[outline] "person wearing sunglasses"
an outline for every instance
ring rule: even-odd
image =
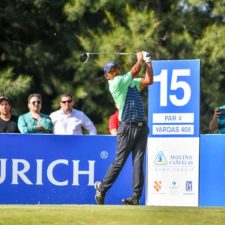
[[[65,93],[61,95],[60,100],[60,109],[51,113],[50,117],[53,123],[53,132],[54,134],[67,135],[82,135],[83,133],[83,129],[84,129],[91,135],[96,135],[97,133],[96,129],[93,123],[87,115],[83,112],[74,108],[74,102],[71,94],[67,93]]]
[[[51,119],[48,115],[44,114],[41,113],[42,103],[42,98],[40,94],[31,94],[28,98],[28,106],[29,112],[19,116],[18,121],[18,127],[20,131],[22,134],[35,133],[52,133],[53,125]]]

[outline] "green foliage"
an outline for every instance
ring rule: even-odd
[[[218,0],[214,2],[215,6],[213,10],[213,14],[216,16],[219,16],[223,18],[223,22],[225,18],[225,1],[223,0]]]
[[[21,109],[20,105],[21,101],[21,99],[18,99],[18,96],[22,96],[30,90],[30,86],[32,81],[30,76],[24,75],[17,75],[15,78],[15,74],[13,72],[13,68],[7,68],[1,71],[0,72],[0,95],[3,96],[7,96],[13,104],[13,112],[17,114],[19,113]]]
[[[214,25],[210,26],[206,29],[202,39],[199,39],[196,43],[195,51],[197,56],[202,59],[201,60],[201,103],[202,119],[201,117],[202,125],[202,130],[207,132],[208,129],[209,119],[212,119],[213,113],[213,109],[225,103],[225,95],[224,97],[225,89],[225,71],[224,67],[225,61],[225,56],[224,52],[225,46],[224,38],[225,32],[225,28],[224,26],[214,24]]]
[[[114,104],[108,89],[107,83],[103,76],[102,67],[106,61],[115,60],[120,63],[124,71],[129,70],[135,61],[135,56],[123,56],[113,55],[91,56],[88,62],[83,64],[79,60],[79,55],[83,52],[135,52],[141,50],[150,51],[153,59],[188,59],[201,58],[201,116],[201,133],[208,132],[208,124],[215,106],[224,104],[224,90],[225,84],[224,67],[224,20],[225,5],[224,0],[166,0],[145,0],[138,2],[134,0],[123,0],[119,1],[107,0],[86,1],[78,0],[59,0],[55,1],[41,0],[14,0],[10,1],[0,0],[0,45],[1,91],[15,99],[13,107],[18,114],[27,110],[27,96],[32,92],[37,92],[43,94],[43,112],[48,113],[59,108],[59,96],[64,92],[72,92],[77,108],[84,111],[93,121],[97,125],[98,133],[108,133],[107,125],[109,116],[114,110]],[[147,89],[143,93],[145,100],[147,99]]]
[[[0,84],[1,82],[0,90],[1,96],[6,96],[12,98],[14,98],[18,96],[23,93],[25,93],[29,90],[31,82],[31,78],[29,76],[25,75],[18,75],[15,80],[13,70],[12,68],[8,68],[0,72]]]

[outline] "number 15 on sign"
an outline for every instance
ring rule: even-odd
[[[149,125],[151,126],[155,124],[166,124],[166,127],[163,127],[167,135],[169,130],[174,130],[172,131],[185,135],[189,133],[182,133],[179,131],[192,130],[189,134],[194,136],[198,135],[199,125],[199,117],[200,95],[200,60],[170,60],[164,61],[153,61],[154,79],[153,85],[149,87],[149,100],[148,104],[149,108]],[[189,125],[194,129],[186,129],[184,124]],[[172,124],[176,124],[178,126],[169,127],[168,123]]]

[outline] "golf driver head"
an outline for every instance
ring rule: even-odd
[[[89,57],[89,53],[85,53],[81,54],[79,58],[80,62],[85,63],[88,61]]]

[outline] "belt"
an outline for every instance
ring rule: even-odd
[[[120,121],[119,124],[122,125],[129,125],[136,126],[140,127],[145,125],[146,124],[145,121],[134,121],[128,122],[124,121]]]

